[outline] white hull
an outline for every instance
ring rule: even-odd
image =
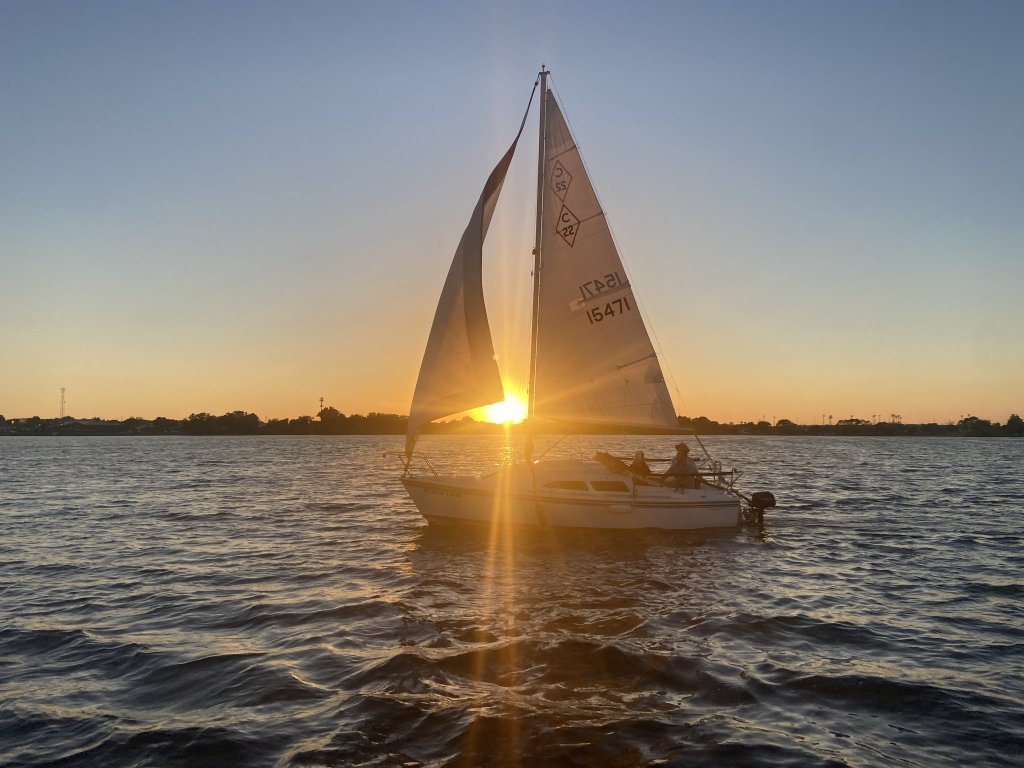
[[[402,481],[421,514],[432,524],[488,524],[600,529],[644,529],[688,530],[737,527],[741,521],[741,507],[739,498],[716,489],[680,490],[654,485],[637,484],[631,477],[610,472],[597,462],[569,461],[547,461],[531,465],[514,465],[480,477],[404,476]]]

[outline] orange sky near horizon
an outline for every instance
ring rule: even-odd
[[[546,63],[611,225],[682,415],[732,422],[788,419],[803,424],[850,418],[946,423],[972,415],[998,422],[1024,410],[1024,253],[1024,100],[1010,98],[1024,65],[1024,5],[907,3],[602,6],[569,0],[553,6],[408,5],[398,19],[385,5],[252,3],[243,17],[227,6],[162,3],[8,4],[0,28],[1,120],[0,229],[0,416],[58,417],[64,388],[68,415],[117,419],[247,411],[266,419],[316,415],[321,400],[345,413],[407,413],[436,302],[454,251],[485,178],[513,137],[540,62]],[[537,139],[534,113],[529,121],[489,232],[484,281],[498,364],[509,388],[521,392],[526,378]]]

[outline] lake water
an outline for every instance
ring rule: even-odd
[[[746,469],[742,488],[772,490],[780,500],[762,528],[719,534],[519,532],[512,537],[427,527],[398,483],[399,463],[381,455],[402,445],[398,437],[0,438],[0,764],[7,766],[771,766],[1021,766],[1024,751],[1024,440],[726,437],[705,440],[718,459]],[[503,454],[501,438],[436,438],[421,443],[439,464],[487,465]],[[578,449],[671,456],[671,437],[585,441]]]

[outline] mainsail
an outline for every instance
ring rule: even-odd
[[[546,92],[544,196],[539,285],[533,415],[544,420],[677,430],[679,425],[656,353],[643,321],[607,223],[577,147],[551,91]]]
[[[504,400],[504,392],[494,353],[482,288],[482,248],[492,215],[522,130],[522,125],[515,140],[489,176],[457,249],[444,285],[430,332],[414,394],[407,426],[406,455],[411,457],[419,430],[427,423],[455,413]]]

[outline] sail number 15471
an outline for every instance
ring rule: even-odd
[[[617,271],[606,274],[601,278],[592,279],[579,286],[580,296],[584,301],[625,285],[625,284]]]
[[[627,297],[623,297],[609,301],[604,307],[593,307],[587,310],[587,316],[591,325],[603,321],[607,318],[613,317],[628,311],[632,311],[632,307]]]

